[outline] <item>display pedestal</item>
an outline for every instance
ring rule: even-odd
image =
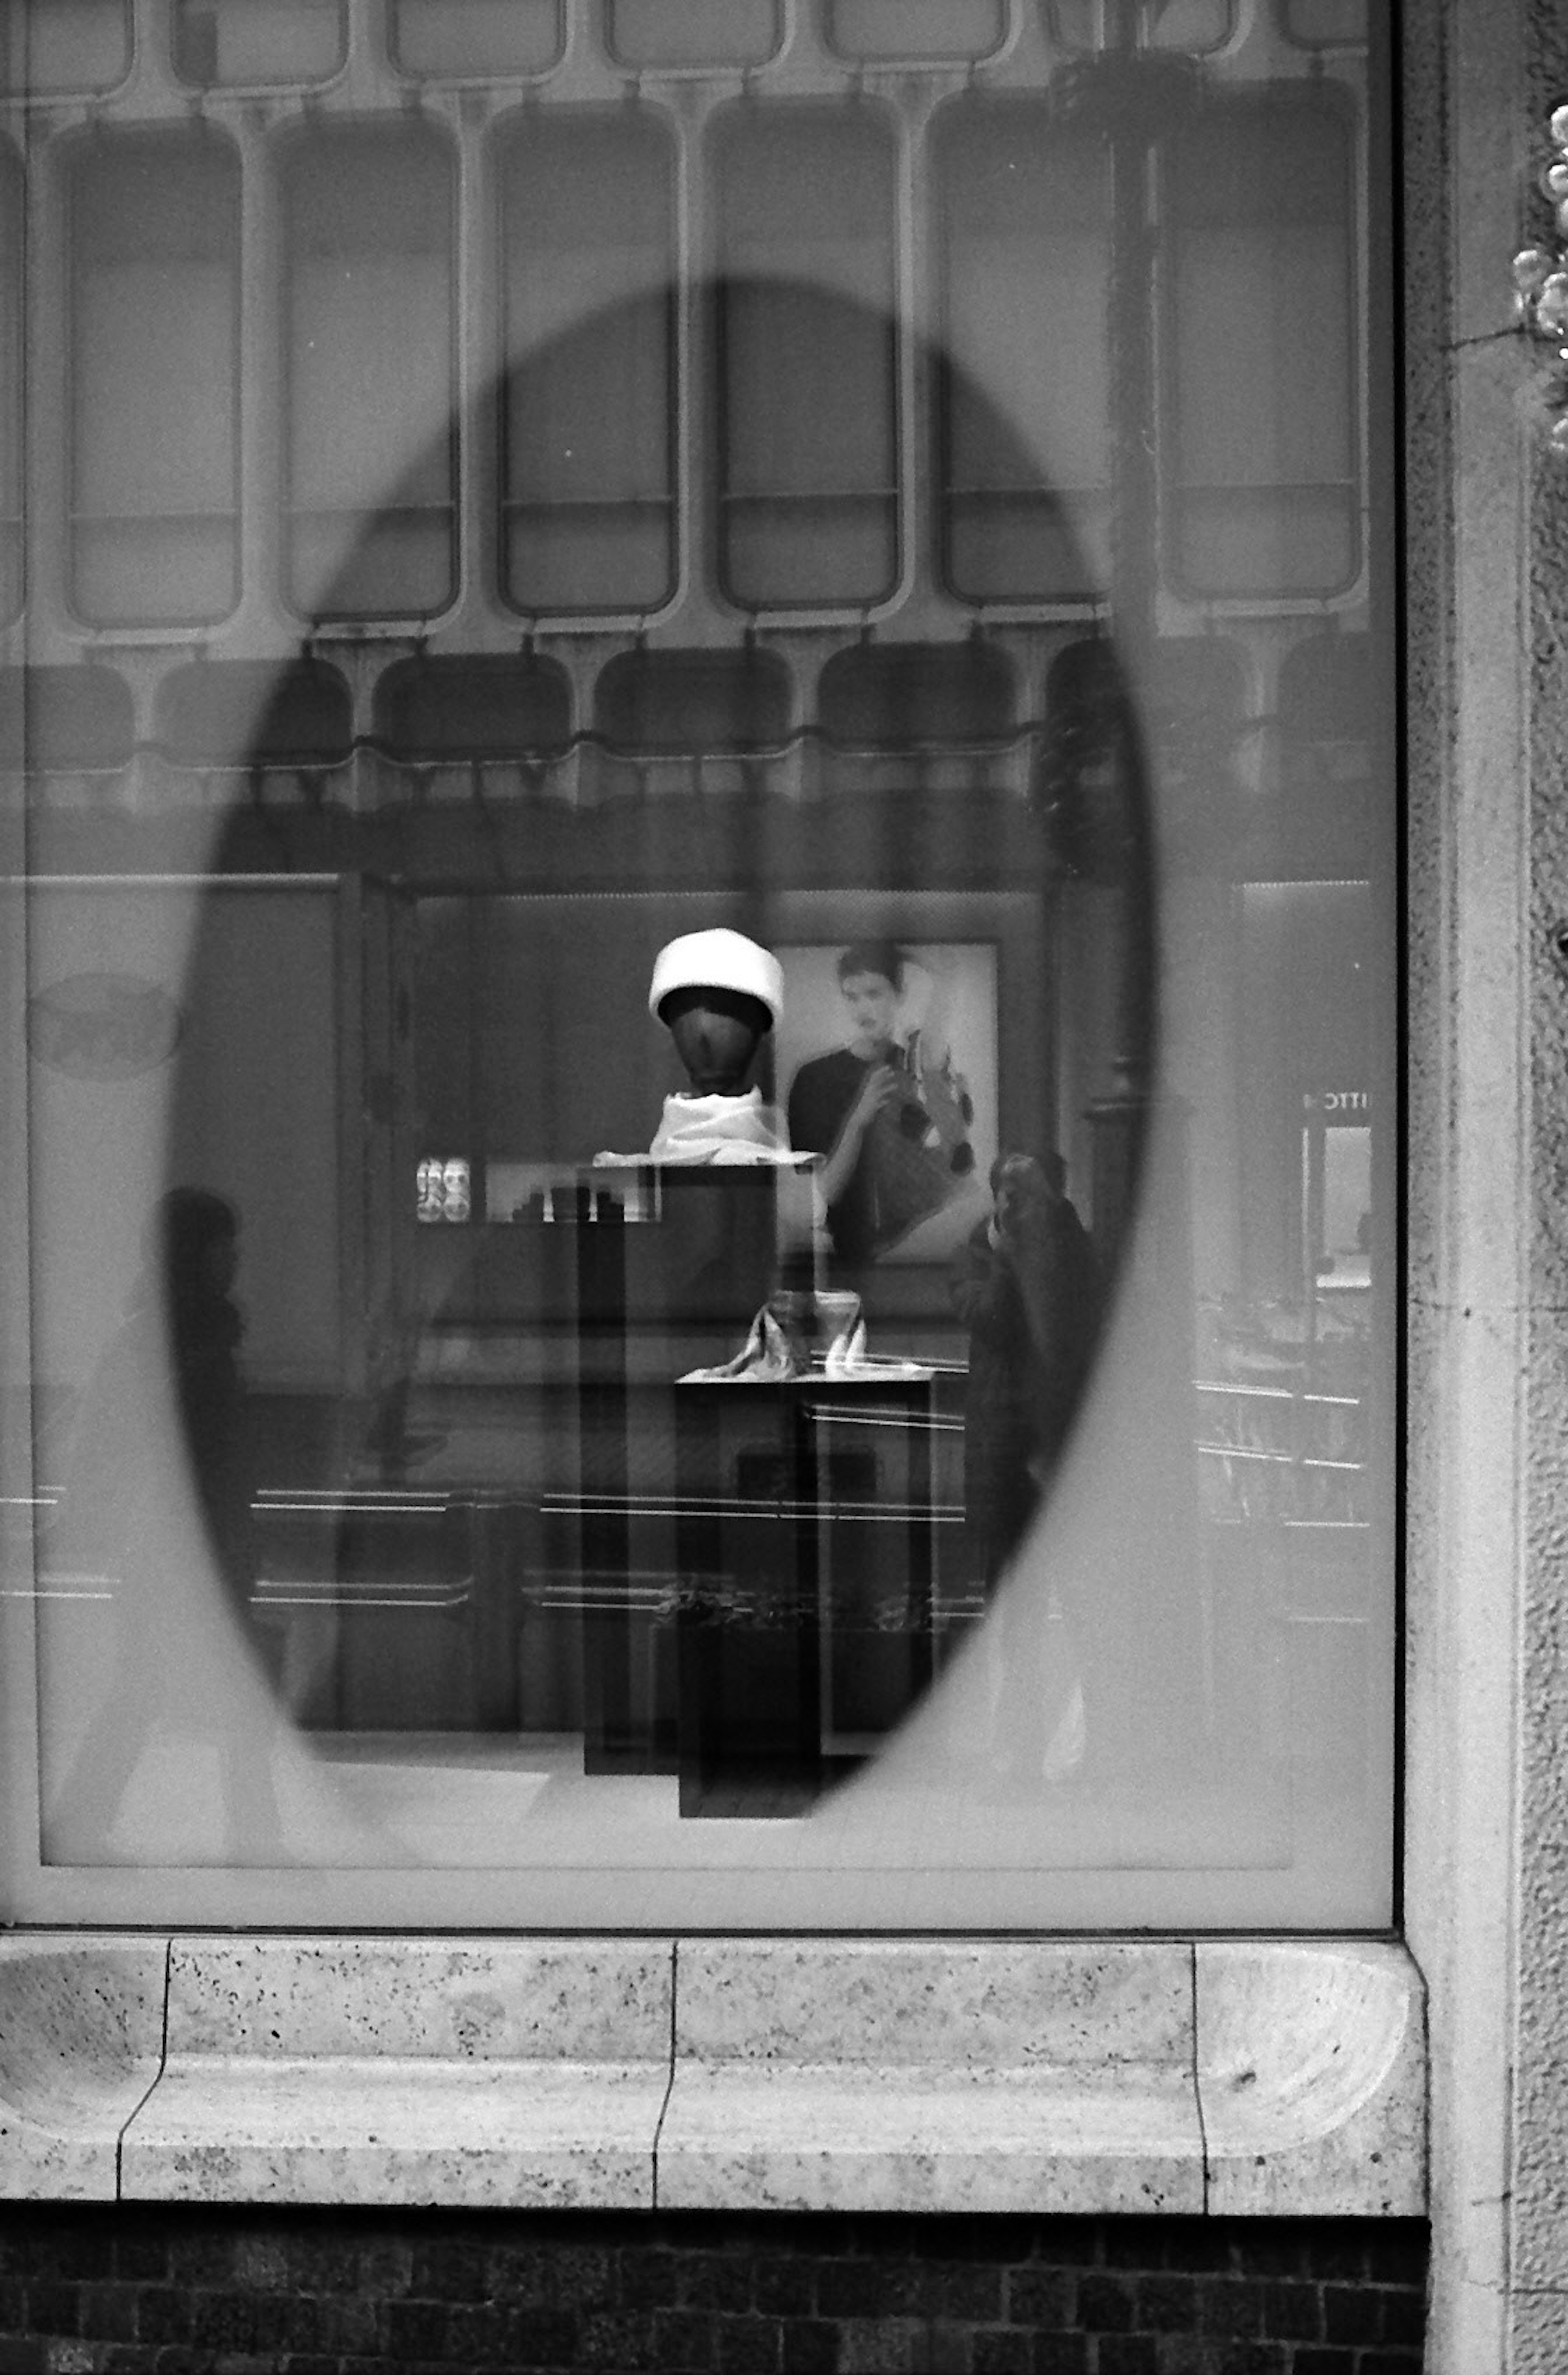
[[[794,1816],[865,1757],[924,1692],[932,1673],[930,1453],[930,1377],[843,1381],[810,1377],[772,1384],[708,1381],[676,1388],[677,1555],[680,1574],[678,1747],[682,1815]]]

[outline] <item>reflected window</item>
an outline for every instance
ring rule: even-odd
[[[0,29],[0,89],[31,96],[100,93],[111,90],[125,78],[131,65],[131,0],[49,0],[49,5],[7,6]]]
[[[348,758],[353,738],[348,683],[334,668],[304,660],[279,668],[261,661],[205,661],[171,671],[161,683],[156,721],[159,739],[171,761],[186,767],[329,766]]]
[[[238,488],[240,173],[233,147],[215,132],[113,133],[75,146],[65,167],[72,272],[70,329],[70,588],[76,613],[94,625],[191,624],[219,619],[231,610],[239,593]]]
[[[718,544],[721,580],[732,599],[747,609],[877,602],[890,594],[898,575],[896,334],[893,306],[893,145],[890,124],[872,108],[747,107],[726,109],[713,123],[713,173],[720,245],[715,308]]]
[[[1106,52],[1121,47],[1139,47],[1200,53],[1220,48],[1231,37],[1234,24],[1234,0],[1048,0],[1048,19],[1054,40],[1064,48],[1080,52]]]
[[[500,151],[502,231],[501,301],[502,589],[512,605],[526,612],[652,609],[667,598],[675,574],[673,324],[673,159],[667,132],[650,112],[631,109],[613,115],[525,116],[506,126]]]
[[[923,744],[976,744],[1006,738],[1014,725],[1016,695],[1015,673],[1003,652],[972,639],[956,645],[904,644],[864,645],[835,653],[824,667],[819,684],[819,721],[829,738],[848,745],[902,748]]]
[[[606,666],[596,687],[595,725],[609,745],[628,751],[731,751],[780,746],[789,733],[793,690],[788,668],[776,654],[750,649],[735,652],[696,650],[622,653]]]
[[[456,552],[452,152],[443,136],[428,127],[341,124],[291,134],[277,158],[285,240],[285,349],[287,389],[287,585],[292,607],[302,616],[427,616],[445,607],[454,589]]]
[[[548,71],[561,57],[564,41],[564,0],[390,0],[389,40],[393,58],[403,73],[433,78],[477,78],[538,75]]]
[[[1037,101],[964,101],[943,111],[935,128],[936,222],[940,236],[945,366],[940,394],[943,571],[955,592],[973,600],[1082,598],[1106,573],[1111,412],[1106,298],[1110,252],[1110,185],[1105,147],[1093,134],[1064,126]]]
[[[200,89],[324,82],[340,70],[347,55],[347,0],[173,0],[172,49],[175,70],[183,81]]]
[[[722,66],[756,66],[775,54],[781,39],[781,0],[605,0],[607,39],[611,53],[619,63],[646,71],[677,71]]]
[[[1008,30],[1005,0],[827,0],[825,25],[830,44],[844,57],[897,60],[944,59],[979,61],[998,49]]]
[[[377,680],[373,725],[377,736],[400,760],[427,762],[526,755],[562,749],[571,738],[571,687],[564,669],[548,660],[491,656],[434,656],[395,662]]]
[[[29,767],[48,771],[111,771],[127,765],[135,749],[135,725],[130,686],[115,670],[90,662],[74,666],[38,666],[0,670],[0,714],[7,720],[7,732],[19,728],[18,760]]]
[[[1261,597],[1337,593],[1352,585],[1361,563],[1361,492],[1356,410],[1350,119],[1332,93],[1318,97],[1210,106],[1177,131],[1166,148],[1167,252],[1161,317],[1168,362],[1164,558],[1172,580],[1192,594]]]
[[[21,605],[24,588],[24,552],[22,528],[23,462],[23,185],[20,160],[8,143],[0,144],[0,622],[15,618]]]
[[[1367,0],[1280,0],[1285,31],[1290,39],[1305,48],[1364,47],[1367,40]]]

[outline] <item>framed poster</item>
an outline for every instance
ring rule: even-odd
[[[998,1045],[999,951],[994,939],[942,939],[867,930],[855,937],[778,944],[784,980],[784,1014],[776,1033],[775,1078],[795,1147],[821,1154],[829,1169],[828,1225],[836,1254],[850,1266],[949,1263],[989,1207],[988,1173],[999,1145]]]

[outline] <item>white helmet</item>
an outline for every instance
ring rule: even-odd
[[[698,987],[720,987],[748,995],[767,1007],[772,1022],[776,1025],[783,1009],[783,974],[776,957],[750,939],[728,928],[714,928],[682,935],[666,945],[655,959],[649,995],[649,1011],[657,1018],[663,1001],[677,989]]]

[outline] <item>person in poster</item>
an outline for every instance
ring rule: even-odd
[[[822,1157],[819,1190],[836,1267],[857,1270],[898,1250],[907,1256],[938,1216],[953,1219],[929,1251],[938,1258],[961,1240],[985,1196],[975,1181],[973,1099],[935,1020],[940,1000],[934,993],[919,1025],[907,1021],[912,972],[925,971],[896,940],[872,938],[843,949],[834,967],[850,1032],[845,1045],[803,1061],[794,1076],[786,1108],[792,1148]]]

